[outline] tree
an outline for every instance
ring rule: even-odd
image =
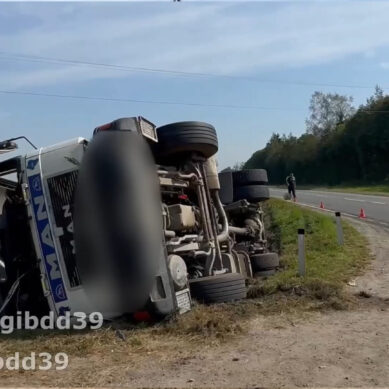
[[[232,166],[231,170],[235,171],[242,170],[244,168],[245,162],[237,162]]]
[[[309,108],[310,114],[309,118],[306,120],[307,132],[319,137],[322,137],[329,134],[331,131],[335,130],[336,126],[343,123],[354,114],[355,110],[352,105],[353,97],[328,93],[327,94],[317,91],[312,94]]]
[[[384,92],[382,88],[378,85],[376,85],[374,95],[368,98],[367,101],[367,106],[370,106],[376,103],[384,98]]]
[[[388,169],[389,161],[389,96],[384,96],[381,98],[372,96],[367,105],[361,107],[350,121],[347,123],[345,135],[349,144],[353,144],[355,154],[358,158],[359,172],[357,179],[367,182],[378,182],[389,179]]]
[[[246,163],[244,168],[262,168],[267,169],[270,182],[274,184],[284,184],[286,175],[293,171],[300,184],[338,185],[343,183],[374,183],[389,182],[389,95],[385,95],[378,85],[373,95],[350,117],[354,110],[351,104],[351,98],[317,92],[312,96],[311,107],[311,118],[309,130],[298,138],[292,135],[282,135],[274,132],[264,149],[256,151]]]

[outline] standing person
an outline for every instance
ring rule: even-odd
[[[296,181],[295,177],[293,173],[290,173],[290,175],[286,177],[286,183],[288,188],[288,192],[295,203],[296,199]]]

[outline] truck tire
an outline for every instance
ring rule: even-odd
[[[236,201],[245,199],[250,202],[254,203],[264,201],[270,199],[269,187],[262,185],[248,185],[244,186],[239,186],[234,188],[234,201]]]
[[[222,204],[229,204],[233,202],[233,195],[234,191],[233,184],[233,178],[232,171],[223,171],[218,174],[220,185],[219,197]]]
[[[255,185],[262,185],[268,183],[268,177],[266,169],[249,169],[247,170],[242,170],[233,172],[233,178],[234,186]]]
[[[170,124],[157,128],[158,142],[154,145],[153,149],[157,162],[174,162],[188,157],[188,153],[196,153],[206,158],[212,157],[218,150],[218,141],[216,131],[214,127],[208,123],[193,121],[179,122]]]
[[[229,302],[246,298],[247,290],[244,276],[239,273],[227,273],[218,275],[205,277],[196,279],[190,281],[190,289],[192,296],[200,302],[209,303],[214,303]]]
[[[163,234],[160,193],[154,161],[149,147],[141,136],[136,132],[100,132],[89,144],[81,164],[76,192],[74,216],[74,231],[77,266],[83,286],[95,310],[108,313],[121,312],[132,313],[144,307],[155,282],[159,261],[166,261],[163,245]]]
[[[254,273],[254,278],[265,277],[267,277],[275,274],[276,272],[276,270],[275,269],[272,269],[268,270],[264,270]]]
[[[279,265],[279,257],[277,253],[264,253],[262,254],[257,254],[253,255],[250,257],[252,268],[254,273],[266,270],[277,268]]]

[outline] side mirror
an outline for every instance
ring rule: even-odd
[[[5,153],[10,152],[17,149],[18,147],[16,143],[9,140],[4,141],[0,142],[0,154],[4,154]]]

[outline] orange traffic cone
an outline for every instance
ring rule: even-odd
[[[320,203],[320,208],[323,209],[325,209],[323,202]]]
[[[363,208],[361,208],[359,216],[359,218],[366,218],[366,216],[365,212]]]

